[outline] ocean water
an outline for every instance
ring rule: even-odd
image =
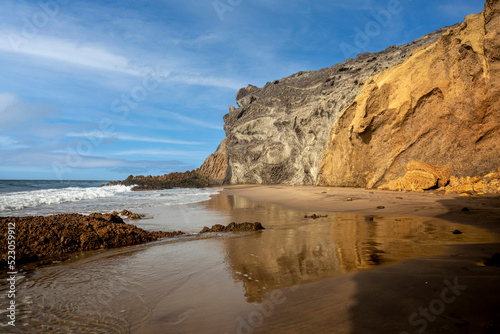
[[[107,213],[114,211],[129,210],[138,210],[146,208],[177,205],[195,203],[208,200],[211,195],[217,194],[220,190],[215,188],[189,189],[180,188],[154,191],[131,191],[132,187],[120,185],[104,187],[98,187],[107,181],[70,181],[0,180],[0,216],[49,215],[63,213],[74,213],[89,214],[94,212]]]

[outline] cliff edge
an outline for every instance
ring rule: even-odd
[[[251,85],[238,91],[236,97],[238,108],[230,106],[229,113],[224,116],[228,165],[225,182],[229,184],[280,184],[313,185],[317,183],[322,157],[327,145],[332,125],[337,122],[340,113],[350,105],[371,77],[409,58],[414,50],[433,43],[448,29],[444,28],[402,46],[392,46],[384,51],[372,54],[368,53],[358,55],[356,59],[351,59],[328,68],[310,72],[300,72],[286,78],[269,82],[261,89]]]
[[[484,13],[468,16],[462,24],[442,35],[436,43],[418,50],[407,60],[371,78],[354,101],[340,116],[332,128],[328,144],[321,163],[318,184],[332,186],[375,187],[403,175],[406,164],[413,159],[431,164],[450,166],[452,175],[461,176],[484,174],[496,169],[500,163],[500,1],[487,0]]]

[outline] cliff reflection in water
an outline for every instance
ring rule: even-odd
[[[305,213],[273,205],[250,202],[244,198],[222,195],[211,203],[211,208],[230,212],[233,220],[237,222],[250,222],[259,221],[265,226],[266,230],[225,239],[226,260],[232,272],[235,282],[243,282],[247,302],[261,302],[267,292],[275,289],[313,282],[355,270],[371,268],[377,265],[393,263],[404,258],[429,256],[438,253],[448,244],[493,241],[487,232],[473,227],[446,222],[438,219],[404,216],[374,216],[374,221],[367,221],[364,215],[348,214],[328,214],[328,217],[314,220],[304,218]],[[458,228],[466,233],[456,236],[450,232]]]

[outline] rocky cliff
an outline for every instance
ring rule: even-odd
[[[450,166],[452,175],[461,176],[484,174],[496,170],[500,162],[500,2],[496,0],[487,0],[484,13],[468,16],[461,25],[443,34],[436,43],[416,50],[413,55],[403,62],[371,78],[351,105],[345,109],[333,126],[320,168],[318,185],[374,187],[403,175],[406,164],[412,159],[438,165]]]
[[[227,140],[226,144],[228,164],[225,182],[234,184],[241,183],[268,184],[298,184],[313,185],[317,183],[322,156],[327,146],[332,125],[336,123],[341,112],[351,105],[353,101],[367,83],[371,84],[373,76],[408,59],[414,50],[433,43],[448,29],[444,28],[403,46],[392,46],[384,51],[373,54],[367,53],[325,69],[309,72],[301,72],[286,78],[267,83],[262,89],[251,85],[240,90],[236,96],[238,108],[230,107],[230,111],[224,117]],[[328,183],[329,179],[323,178],[321,183]],[[324,163],[323,176],[328,168]]]
[[[225,177],[226,173],[227,166],[226,147],[226,139],[224,139],[219,146],[216,151],[207,158],[201,166],[201,167],[195,171],[200,175],[209,179],[214,183],[222,183]]]

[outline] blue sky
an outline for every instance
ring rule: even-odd
[[[484,1],[470,0],[430,1],[426,0],[342,1],[183,0],[101,1],[57,0],[3,0],[0,14],[0,179],[90,179],[113,180],[126,178],[130,174],[155,175],[197,168],[225,137],[222,119],[239,88],[252,84],[258,86],[303,70],[314,70],[334,65],[359,52],[382,50],[391,45],[404,44],[444,26],[462,21],[467,14],[482,12]]]

